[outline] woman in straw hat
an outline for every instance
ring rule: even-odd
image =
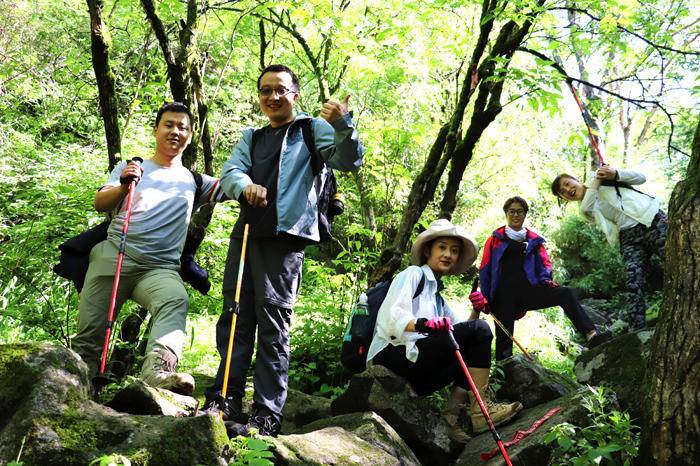
[[[432,222],[430,227],[416,238],[411,251],[411,265],[395,277],[379,310],[372,343],[367,354],[368,364],[383,365],[408,381],[419,396],[426,395],[450,384],[452,388],[444,418],[450,426],[450,436],[454,441],[465,442],[469,437],[457,426],[458,414],[470,396],[472,428],[476,432],[486,431],[488,426],[469,387],[466,377],[456,357],[447,332],[452,330],[470,374],[481,393],[493,422],[497,425],[507,422],[523,408],[520,403],[503,404],[494,402],[486,396],[490,369],[492,332],[486,322],[479,320],[466,320],[452,311],[439,294],[442,287],[441,277],[450,274],[462,274],[476,260],[478,245],[462,227],[453,224],[444,218]],[[422,291],[415,295],[422,282]]]

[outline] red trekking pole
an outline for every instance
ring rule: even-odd
[[[124,255],[127,235],[132,207],[133,193],[138,180],[133,178],[130,183],[128,193],[126,205],[126,212],[119,249],[115,275],[111,296],[104,344],[99,371],[99,374],[103,374],[105,369],[109,343],[114,320],[114,313],[122,263]],[[140,166],[144,161],[139,157],[134,157],[131,161]]]
[[[601,166],[606,165],[603,158],[599,148],[598,143],[597,137],[593,133],[592,128],[590,123],[591,117],[583,105],[573,84],[571,80],[567,78],[567,83],[575,99],[580,111],[587,128],[590,140],[597,155]]]
[[[501,439],[488,413],[476,386],[471,376],[459,350],[459,346],[454,337],[452,331],[447,331],[449,337],[455,351],[456,356],[462,368],[471,389],[477,401],[481,411],[494,438],[507,466],[512,466],[512,464]]]

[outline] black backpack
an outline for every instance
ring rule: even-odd
[[[73,282],[77,290],[79,294],[83,287],[85,278],[89,265],[89,258],[92,248],[107,238],[108,230],[111,220],[105,220],[99,224],[67,240],[58,247],[60,255],[58,264],[54,265],[53,270],[56,274]],[[197,241],[188,233],[181,258],[181,267],[180,274],[184,281],[188,283],[202,294],[206,295],[210,288],[207,271],[199,266],[194,260],[194,254],[202,240]],[[194,178],[196,186],[195,200],[200,197],[203,181],[201,174],[190,170]]]
[[[343,340],[341,352],[341,364],[349,371],[353,373],[363,372],[366,368],[368,350],[373,338],[378,312],[387,294],[393,280],[393,278],[379,283],[362,294],[360,299],[353,310]],[[422,276],[413,296],[413,300],[422,293],[425,282],[425,276],[421,270]],[[366,296],[366,304],[364,301]]]
[[[342,197],[338,193],[338,186],[336,177],[331,167],[324,162],[316,146],[313,131],[311,118],[303,118],[297,124],[301,129],[304,142],[310,154],[310,161],[317,197],[318,219],[318,225],[321,243],[332,238],[332,223],[335,217],[343,212],[344,208]],[[261,128],[254,131],[250,149],[251,159],[256,143],[262,135],[265,128]]]

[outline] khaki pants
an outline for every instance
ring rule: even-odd
[[[146,352],[167,349],[180,358],[184,341],[188,303],[188,296],[183,283],[176,269],[148,266],[137,263],[125,255],[122,265],[114,315],[115,321],[123,303],[130,298],[148,310],[152,316],[152,326]],[[118,253],[118,248],[108,241],[103,241],[93,248],[84,286],[80,295],[78,333],[72,340],[72,347],[88,365],[91,377],[96,375],[102,353]]]

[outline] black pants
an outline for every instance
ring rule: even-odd
[[[251,363],[257,336],[257,348],[254,381],[254,410],[264,409],[266,413],[273,414],[279,418],[287,396],[289,355],[289,331],[293,304],[299,287],[304,256],[303,247],[296,243],[288,243],[277,238],[249,240],[243,276],[238,314],[231,359],[227,395],[243,399],[247,374]],[[235,304],[235,294],[242,240],[231,238],[223,279],[223,311],[216,325],[216,343],[221,358],[214,385],[206,390],[207,397],[211,398],[222,389],[224,377],[232,317],[231,309]]]
[[[408,381],[419,396],[424,396],[452,383],[469,390],[469,386],[465,375],[447,333],[438,333],[417,341],[418,355],[416,363],[409,361],[406,357],[406,347],[390,345],[385,348],[373,358],[373,363],[384,366]],[[493,336],[487,323],[481,319],[455,324],[453,334],[460,348],[460,352],[467,366],[478,368],[490,368],[490,349]]]
[[[571,321],[577,331],[585,336],[589,332],[596,328],[577,300],[572,288],[566,287],[553,288],[546,286],[539,286],[535,287],[527,285],[523,287],[500,287],[491,306],[491,310],[509,332],[513,335],[515,317],[525,311],[541,309],[556,306],[561,306],[565,314]],[[502,360],[512,356],[513,341],[496,325],[496,360]]]

